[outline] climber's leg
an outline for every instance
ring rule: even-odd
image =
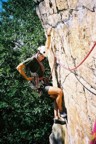
[[[62,110],[62,99],[63,93],[61,89],[56,87],[48,86],[46,86],[45,89],[50,96],[50,97],[54,99],[54,123],[59,124],[66,124],[66,120],[65,120],[60,117],[60,113]]]
[[[54,99],[54,118],[58,118],[57,119],[59,118],[58,113],[58,107],[56,101]]]
[[[66,118],[67,120],[67,112],[65,106],[63,109],[63,91],[59,88],[50,86],[48,90],[48,94],[51,95],[49,96],[55,99],[55,103],[56,103],[58,109],[60,110],[58,112],[59,112],[58,116],[59,114],[58,118],[60,115],[62,118]],[[57,111],[55,112],[53,113],[57,113]]]
[[[61,119],[58,113],[58,107],[56,101],[54,99],[54,122],[55,124],[59,124],[63,125],[66,124],[66,120],[65,119]]]
[[[46,86],[45,90],[46,88],[48,92],[48,93],[50,96],[50,97],[55,99],[57,106],[60,112],[62,111],[62,99],[63,93],[61,89],[56,87],[50,86]]]
[[[62,111],[62,99],[63,93],[61,89],[59,88],[50,86],[48,90],[48,94],[51,95],[49,96],[55,99],[57,106],[60,112]]]

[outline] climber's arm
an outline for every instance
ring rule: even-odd
[[[47,37],[45,45],[46,49],[46,51],[50,48],[51,38],[51,36],[52,28],[49,28],[47,32]]]
[[[35,78],[33,77],[27,77],[27,75],[25,73],[24,68],[25,70],[25,65],[22,63],[20,63],[16,68],[19,72],[26,80],[31,81]]]
[[[51,35],[48,35],[47,38],[45,45],[47,51],[49,49],[51,40]]]

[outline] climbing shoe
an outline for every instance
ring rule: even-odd
[[[66,123],[66,119],[61,119],[57,118],[59,119],[54,118],[54,123],[57,124],[65,125]]]
[[[67,113],[64,112],[60,112],[60,117],[63,117],[61,118],[67,119]]]

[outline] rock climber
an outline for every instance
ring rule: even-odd
[[[46,47],[47,49],[50,45],[50,41],[51,33],[52,29],[48,30],[47,34],[47,38],[45,46],[40,46],[38,49],[37,53],[30,58],[27,59],[23,62],[18,65],[16,69],[19,71],[19,72],[27,81],[35,83],[35,88],[38,90],[43,89],[43,93],[45,90],[49,96],[50,97],[54,99],[54,123],[65,124],[66,124],[66,119],[67,115],[64,111],[63,113],[62,102],[63,92],[61,88],[55,87],[51,85],[44,83],[44,77],[43,77],[45,69],[44,68],[43,61],[46,57]],[[40,85],[38,84],[42,83],[43,84],[43,88],[42,89]],[[29,72],[30,74],[30,76],[29,76],[25,73]]]

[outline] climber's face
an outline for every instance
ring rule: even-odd
[[[38,53],[37,57],[39,61],[43,61],[45,59],[44,55],[39,52]]]

